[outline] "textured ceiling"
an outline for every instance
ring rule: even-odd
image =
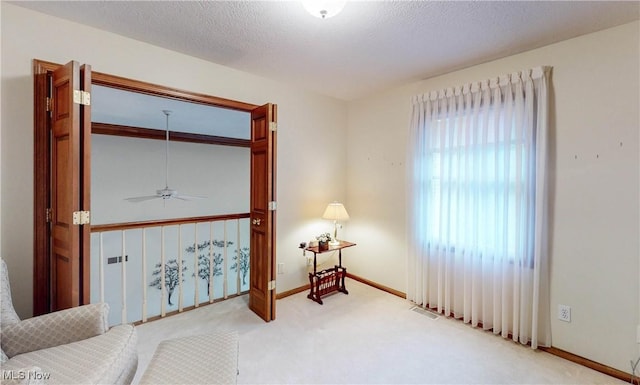
[[[188,1],[27,1],[14,4],[88,25],[240,70],[303,87],[324,94],[347,100],[357,99],[370,93],[532,49],[577,36],[640,19],[640,2],[585,1],[349,1],[339,15],[325,20],[313,17],[306,12],[299,1]]]

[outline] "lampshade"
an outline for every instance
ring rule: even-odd
[[[302,3],[305,9],[312,15],[322,19],[329,18],[338,14],[344,8],[346,1],[317,0],[303,0]]]
[[[333,202],[328,205],[322,217],[324,219],[328,219],[336,221],[341,221],[348,220],[349,216],[343,204],[337,202]]]

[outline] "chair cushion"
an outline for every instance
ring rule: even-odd
[[[130,382],[137,366],[136,335],[135,327],[128,325],[121,325],[110,329],[107,333],[81,341],[18,355],[13,357],[2,365],[2,371],[18,371],[26,367],[36,366],[41,368],[41,372],[50,377],[45,381],[50,384],[108,384]],[[136,363],[133,368],[133,373],[122,374],[126,368],[130,368],[132,360]]]
[[[20,320],[12,304],[10,285],[6,264],[4,260],[0,258],[0,327],[4,327],[19,322]]]

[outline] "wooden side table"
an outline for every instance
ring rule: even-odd
[[[313,273],[309,272],[310,292],[308,298],[322,305],[321,297],[336,291],[349,294],[345,286],[346,268],[342,266],[342,249],[357,245],[354,243],[342,241],[337,245],[329,245],[327,249],[321,249],[317,246],[304,248],[314,254],[313,269]],[[317,254],[320,254],[334,251],[338,251],[339,263],[332,268],[317,271]]]

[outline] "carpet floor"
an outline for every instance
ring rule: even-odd
[[[621,384],[625,382],[544,352],[538,351],[446,317],[433,318],[412,310],[412,304],[408,301],[352,280],[346,282],[350,295],[339,293],[323,298],[324,306],[306,299],[307,291],[277,301],[276,321],[265,323],[249,310],[246,295],[138,326],[138,341],[139,364],[134,384],[138,381],[161,340],[222,330],[237,330],[240,337],[238,384]]]

